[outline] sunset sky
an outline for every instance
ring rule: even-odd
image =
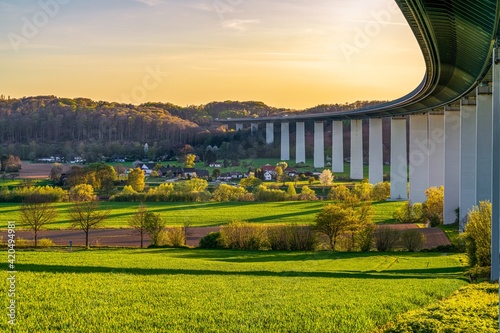
[[[13,97],[41,95],[55,95],[61,97],[87,97],[92,99],[140,104],[149,101],[171,102],[182,106],[227,100],[258,100],[275,107],[304,108],[322,104],[353,102],[357,100],[395,99],[413,90],[424,77],[424,63],[415,38],[392,0],[84,0],[0,0],[0,94]]]

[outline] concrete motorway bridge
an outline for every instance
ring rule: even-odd
[[[383,180],[382,137],[382,117],[391,118],[391,198],[419,202],[425,201],[425,191],[428,187],[445,185],[444,221],[448,224],[455,222],[456,217],[455,210],[460,207],[460,219],[464,219],[469,210],[481,201],[490,200],[493,204],[492,245],[492,280],[499,279],[500,226],[500,70],[498,25],[500,16],[500,0],[396,0],[408,22],[421,48],[426,64],[426,74],[420,85],[409,94],[392,102],[372,107],[343,112],[262,118],[222,119],[216,120],[240,130],[246,124],[250,124],[252,131],[257,131],[260,123],[266,123],[266,143],[274,143],[275,124],[281,127],[281,160],[290,160],[290,125],[295,127],[296,142],[295,162],[305,162],[305,122],[314,122],[314,167],[325,168],[324,147],[324,126],[326,121],[332,121],[332,172],[343,172],[343,130],[342,121],[348,119],[351,123],[351,179],[363,179],[362,119],[369,118],[369,179],[372,184]],[[407,122],[409,118],[409,124],[409,146],[407,140]],[[408,176],[410,185],[409,194],[407,188]]]

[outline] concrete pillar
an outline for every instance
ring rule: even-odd
[[[391,121],[391,157],[390,176],[391,196],[391,200],[408,200],[407,181],[407,171],[408,167],[407,160],[407,131],[406,124],[407,122],[405,118],[393,118]]]
[[[251,134],[254,135],[258,133],[258,123],[251,123]]]
[[[350,179],[361,180],[364,178],[363,171],[363,149],[362,142],[362,120],[351,120],[351,146],[350,169]]]
[[[236,123],[236,131],[242,131],[243,129],[243,124],[241,123]]]
[[[315,122],[314,125],[314,168],[324,168],[325,166],[324,142],[324,126],[323,122]]]
[[[444,186],[444,175],[445,171],[444,166],[444,113],[435,114],[431,113],[428,115],[429,131],[429,187],[435,187]]]
[[[343,121],[333,121],[332,126],[332,172],[344,172],[344,160],[343,127]]]
[[[429,151],[428,128],[428,123],[427,114],[415,114],[410,116],[410,150],[409,157],[410,201],[413,203],[423,203],[426,199],[425,191],[429,188]]]
[[[476,170],[477,151],[476,134],[476,104],[472,105],[461,105],[461,124],[460,159],[460,215],[459,217],[460,221],[464,221],[468,213],[476,204],[476,179],[477,175]]]
[[[478,94],[477,99],[477,163],[476,165],[477,179],[476,197],[477,203],[487,200],[491,201],[492,197],[492,177],[493,127],[492,122],[493,116],[492,99],[492,95],[482,94]]]
[[[282,161],[286,161],[290,160],[290,141],[289,128],[289,124],[288,122],[285,122],[281,123],[281,159]]]
[[[273,144],[274,142],[274,123],[266,123],[266,143],[269,144]]]
[[[460,206],[460,188],[459,184],[460,180],[460,114],[456,111],[445,111],[445,182],[444,187],[445,191],[444,206],[444,224],[453,224],[456,219],[456,215],[455,210]]]
[[[494,281],[499,279],[500,273],[500,64],[497,63],[497,59],[494,59],[493,64],[493,122],[493,138],[492,179],[492,214],[491,265],[491,280]],[[497,45],[497,50],[493,54],[498,55],[499,50]]]
[[[380,118],[371,118],[369,124],[369,182],[372,184],[376,184],[383,181],[383,142],[382,119]]]
[[[305,123],[303,122],[297,122],[296,125],[296,163],[306,162],[306,157],[305,138]]]

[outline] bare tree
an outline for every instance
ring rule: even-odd
[[[90,230],[95,228],[99,226],[108,216],[108,212],[106,211],[99,210],[99,202],[95,199],[88,201],[75,201],[70,209],[69,217],[72,222],[72,226],[80,229],[85,232],[86,236],[86,247],[89,248],[89,234]]]
[[[20,207],[20,211],[21,221],[32,229],[34,233],[34,244],[36,248],[37,246],[38,232],[45,227],[46,224],[50,223],[54,220],[57,215],[57,211],[47,197],[39,194],[31,194],[23,201]]]
[[[140,247],[143,248],[143,237],[146,232],[146,219],[147,207],[141,204],[138,208],[137,212],[131,217],[129,221],[129,225],[137,231],[140,235]]]

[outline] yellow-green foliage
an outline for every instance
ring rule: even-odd
[[[381,182],[374,185],[372,193],[372,199],[375,201],[379,201],[386,200],[389,196],[390,198],[390,183],[388,182]]]
[[[174,185],[171,183],[163,183],[156,187],[150,188],[148,192],[148,195],[163,195],[167,196],[174,192]]]
[[[352,192],[354,195],[358,196],[359,199],[364,201],[371,200],[373,188],[373,185],[368,182],[369,181],[365,179],[361,182],[356,184],[353,189]]]
[[[163,332],[250,332],[254,333],[287,332],[299,333],[368,332],[393,320],[398,314],[424,307],[450,295],[466,283],[463,279],[458,255],[400,253],[391,255],[369,254],[333,254],[326,252],[255,252],[224,250],[161,249],[105,249],[89,251],[79,250],[17,251],[16,256],[17,282],[16,297],[18,314],[15,333],[82,332],[158,333]],[[8,283],[1,283],[0,288],[2,304],[8,301]],[[0,332],[12,332],[6,320],[0,320]],[[8,274],[5,268],[0,273],[0,279],[5,282]],[[460,309],[446,312],[451,316],[460,313]],[[460,315],[460,320],[467,320],[467,316]],[[476,317],[485,312],[477,310]],[[460,304],[463,311],[468,304]]]
[[[299,195],[298,196],[298,200],[305,201],[312,201],[317,200],[317,197],[315,191],[309,188],[309,186],[305,185],[301,188],[301,191]]]
[[[51,247],[55,246],[55,245],[51,239],[47,238],[43,238],[37,241],[39,247]]]
[[[475,284],[464,287],[459,290],[450,298],[427,307],[425,309],[413,311],[399,316],[396,321],[387,328],[383,329],[377,332],[392,333],[437,333],[456,332],[479,333],[494,333],[498,332],[498,284],[481,283],[483,284]]]
[[[35,194],[47,197],[52,201],[57,202],[61,202],[67,200],[68,192],[59,187],[53,187],[48,185],[46,186],[34,186],[20,187],[16,188],[11,191],[6,190],[1,192],[1,196],[5,198],[9,202],[9,198],[15,201],[21,201],[27,196]]]
[[[259,225],[253,225],[249,223],[238,221],[234,221],[229,224],[222,227],[221,231],[221,237],[224,247],[231,249],[248,250],[258,250],[265,249],[269,246],[267,238],[267,230],[265,226]]]
[[[328,197],[329,200],[340,201],[344,200],[351,195],[351,193],[349,189],[344,185],[336,185],[331,188],[329,192]]]
[[[123,189],[120,194],[123,195],[127,195],[134,194],[138,193],[138,192],[134,190],[132,186],[128,185],[125,185],[123,188]]]
[[[226,184],[220,184],[217,188],[212,195],[212,200],[220,202],[235,201],[253,201],[253,196],[250,192],[249,194],[244,187],[239,187],[233,186]]]
[[[469,259],[470,266],[491,266],[491,230],[492,208],[491,202],[486,201],[481,202],[479,207],[475,207],[469,212],[464,235],[466,242],[466,248]]]
[[[158,241],[158,245],[161,246],[176,247],[180,247],[185,246],[185,235],[184,231],[182,227],[176,227],[172,228],[166,229],[160,232]]]

